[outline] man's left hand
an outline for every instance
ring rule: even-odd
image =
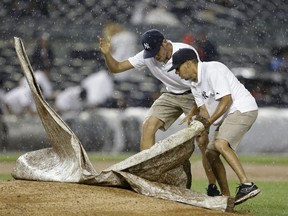
[[[197,115],[195,119],[195,120],[199,121],[204,125],[205,129],[208,129],[209,128],[211,124],[208,120],[208,119],[205,118],[199,115]]]

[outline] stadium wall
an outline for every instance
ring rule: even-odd
[[[116,109],[103,109],[88,111],[84,111],[80,113],[67,113],[61,116],[72,130],[76,134],[87,151],[116,153],[125,152],[135,152],[139,151],[139,145],[141,133],[141,126],[146,114],[148,110],[143,108],[129,108],[123,111]],[[270,107],[268,108],[260,108],[258,118],[252,128],[244,138],[238,149],[238,153],[247,155],[251,154],[288,153],[288,134],[286,130],[288,127],[288,110]],[[48,139],[45,131],[38,116],[36,115],[26,115],[20,118],[13,116],[5,116],[5,121],[8,127],[9,132],[8,137],[8,146],[7,151],[30,151],[50,147]],[[165,132],[159,131],[156,136],[156,141],[161,140],[181,129],[186,126],[178,124],[183,116],[182,116]]]

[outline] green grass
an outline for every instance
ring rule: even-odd
[[[240,159],[242,163],[263,164],[272,164],[276,165],[278,164],[287,165],[288,163],[288,156],[286,155],[266,155],[262,154],[264,155],[240,155]],[[87,152],[88,156],[91,161],[121,161],[131,156],[136,153],[127,153],[115,154],[99,153]],[[0,153],[0,162],[15,162],[20,155],[25,154],[21,152],[14,152],[12,153]],[[197,153],[193,154],[190,160],[193,162],[202,160],[201,159],[201,155]]]
[[[15,152],[11,153],[10,152],[8,153],[0,153],[0,162],[15,162],[19,156],[23,154],[24,153],[13,153]]]
[[[9,173],[5,174],[0,174],[0,180],[11,180],[14,178],[10,175],[12,174],[7,174]]]
[[[234,210],[241,214],[249,214],[257,216],[288,216],[288,211],[287,198],[286,194],[288,190],[288,179],[287,182],[269,182],[257,181],[257,186],[261,189],[261,193],[254,198],[247,201],[242,204],[235,206]],[[205,193],[205,187],[207,187],[207,179],[198,180],[200,179],[195,179],[192,186],[193,190],[198,192]],[[229,181],[229,184],[231,195],[233,195],[236,193],[236,189],[238,182],[236,181]]]
[[[242,163],[259,164],[265,164],[284,165],[288,165],[288,155],[273,155],[264,154],[260,155],[240,155],[239,157]],[[194,161],[200,161],[201,159],[201,155],[199,154],[193,154],[190,160],[193,162]],[[225,162],[224,160],[223,162]]]
[[[115,154],[99,153],[95,153],[87,152],[88,156],[91,161],[121,161],[133,155],[133,153],[127,153]],[[24,154],[24,152],[14,152],[10,153],[0,153],[0,162],[15,162],[19,157],[20,156]]]
[[[288,155],[266,155],[262,154],[264,155],[259,155],[255,156],[255,155],[244,156],[240,155],[240,159],[243,163],[260,164],[266,164],[283,165],[288,165]]]

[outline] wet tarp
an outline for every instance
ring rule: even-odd
[[[204,129],[203,126],[199,121],[193,121],[189,127],[179,131],[165,139],[158,142],[149,149],[140,152],[100,172],[95,170],[89,159],[87,154],[80,141],[74,133],[45,100],[42,95],[41,91],[33,74],[33,70],[29,62],[22,40],[15,37],[15,48],[25,76],[30,86],[40,119],[48,137],[51,148],[47,148],[25,153],[17,159],[15,167],[12,172],[12,176],[16,179],[43,181],[68,182],[101,186],[113,186],[131,189],[138,193],[145,195],[188,204],[199,207],[223,211],[233,210],[233,199],[224,196],[210,197],[204,194],[198,193],[185,188],[188,178],[184,170],[183,163],[190,158],[194,150],[194,143],[190,141]]]

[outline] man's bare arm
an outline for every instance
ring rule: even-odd
[[[221,98],[219,103],[215,111],[212,116],[208,119],[211,124],[214,122],[227,111],[230,107],[233,101],[231,95],[229,95],[231,94],[227,95]]]
[[[99,43],[99,47],[102,54],[105,60],[107,66],[111,73],[118,73],[123,72],[130,69],[134,68],[132,64],[127,60],[122,61],[120,62],[113,58],[113,57],[110,52],[110,42],[108,41],[106,41],[102,38],[98,36]]]
[[[205,105],[202,105],[199,109],[199,115],[207,119],[209,119],[209,117],[210,117]]]

